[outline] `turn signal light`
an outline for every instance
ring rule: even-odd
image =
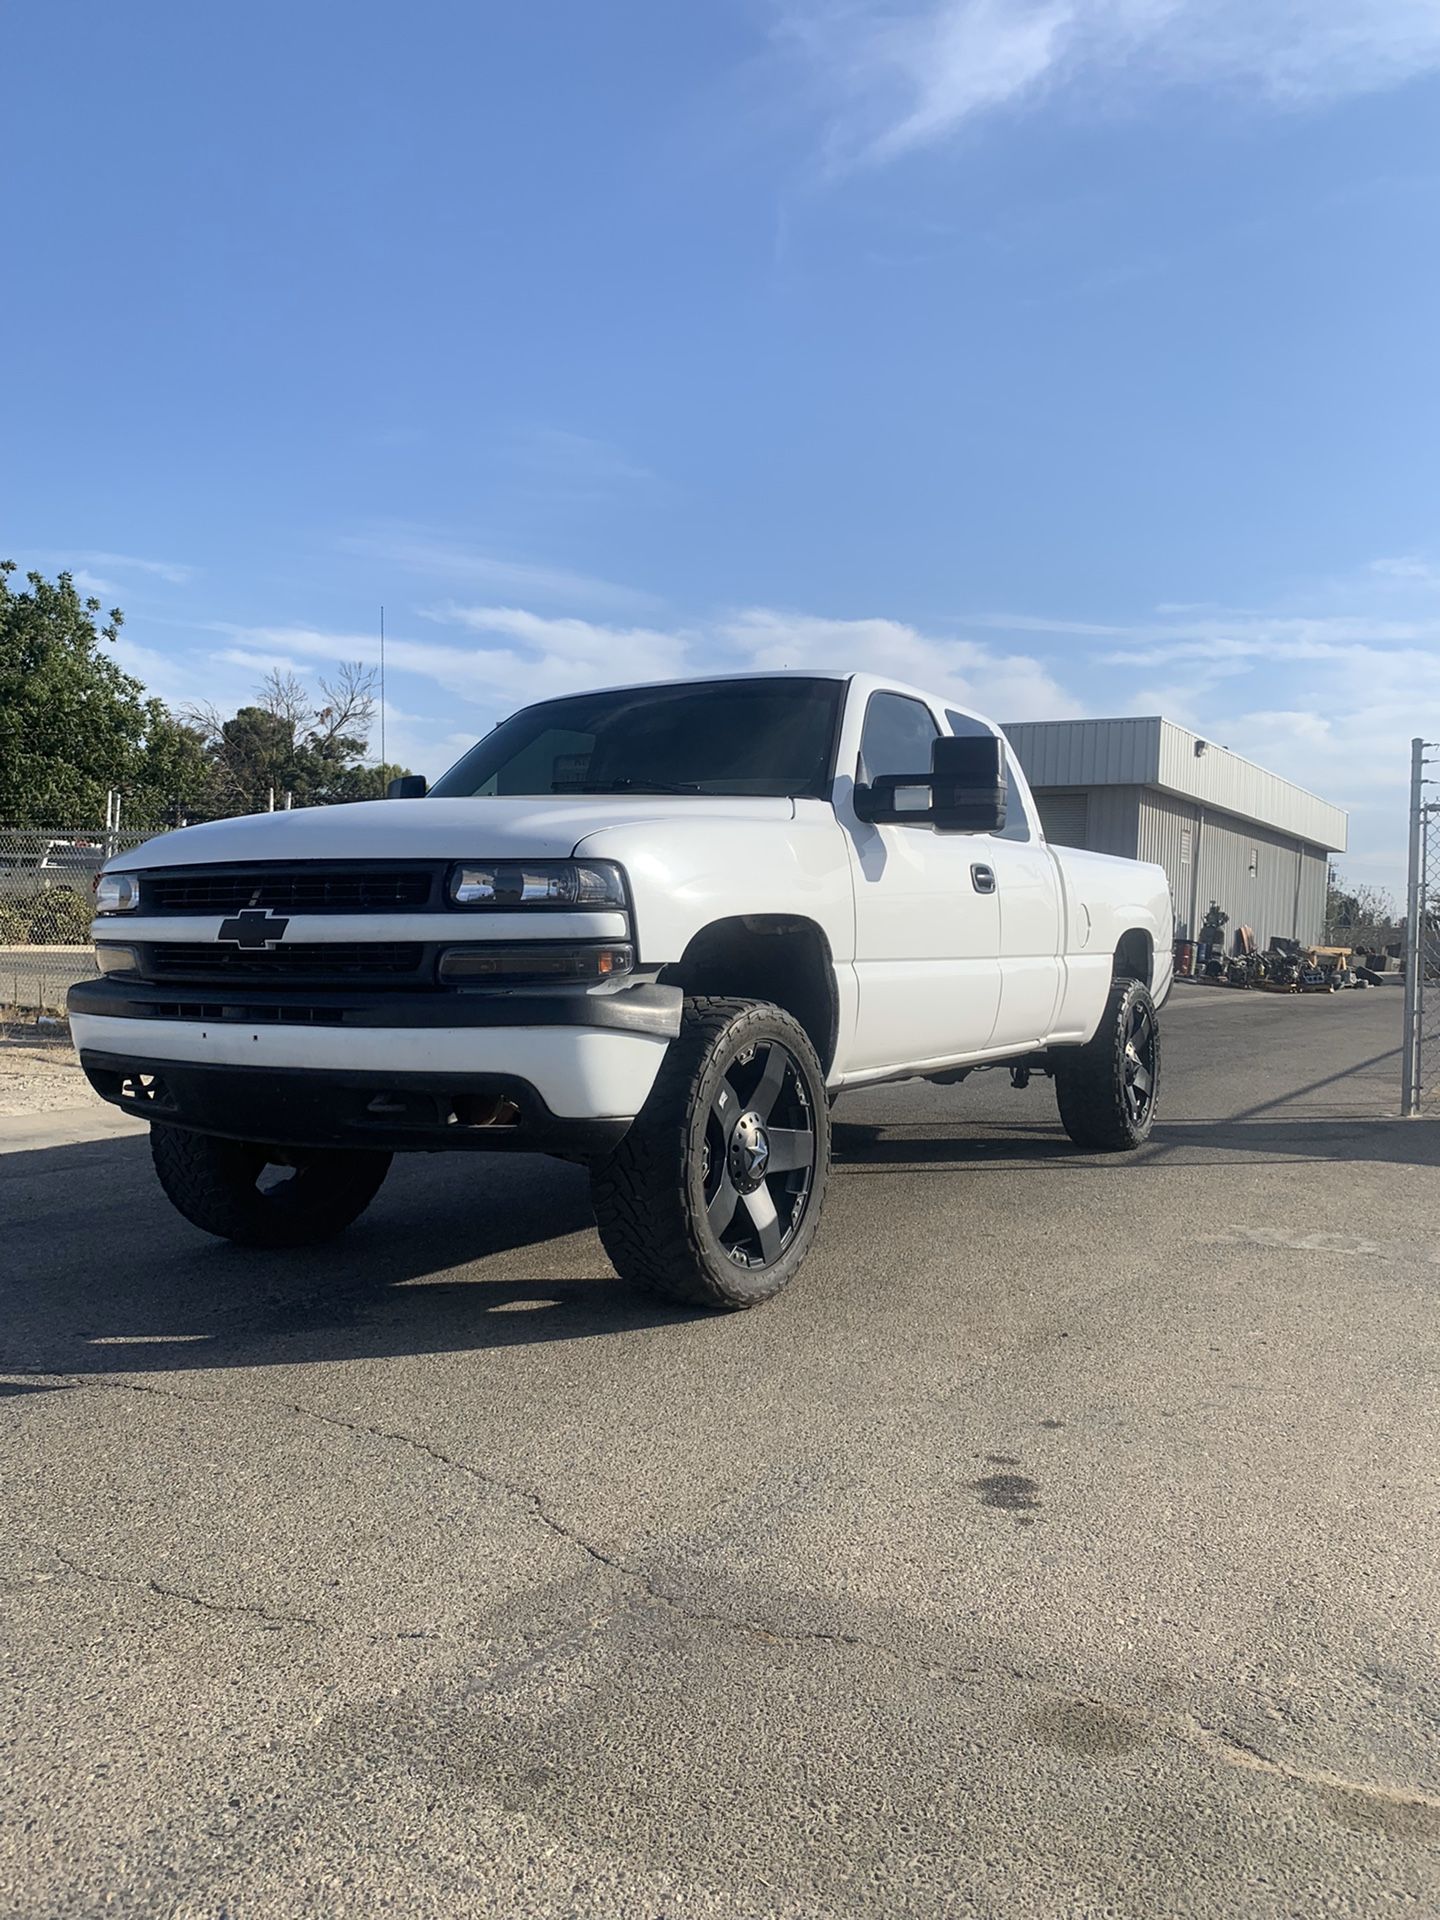
[[[95,955],[97,970],[102,975],[120,974],[134,972],[138,967],[138,953],[133,947],[102,941],[96,944]]]
[[[555,944],[503,947],[481,943],[446,949],[439,958],[439,979],[445,983],[510,985],[522,982],[573,981],[601,981],[628,973],[634,968],[634,949],[627,945],[579,945]]]

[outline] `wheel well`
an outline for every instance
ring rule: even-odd
[[[828,1073],[838,1042],[839,1005],[830,946],[822,929],[812,921],[778,915],[739,916],[711,923],[693,937],[680,961],[666,966],[659,976],[664,983],[680,985],[687,994],[732,996],[769,1001],[791,1014],[808,1034],[824,1071]]]
[[[1141,929],[1131,929],[1124,934],[1116,948],[1111,978],[1118,979],[1129,978],[1139,980],[1149,988],[1153,980],[1153,939],[1149,933]]]

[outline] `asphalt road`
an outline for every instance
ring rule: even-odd
[[[1165,1111],[1149,1149],[1123,1162],[1078,1155],[1057,1129],[1049,1087],[894,1088],[840,1103],[837,1168],[816,1255],[791,1291],[754,1315],[712,1319],[653,1307],[608,1279],[577,1170],[539,1161],[409,1160],[351,1235],[320,1255],[256,1256],[204,1240],[160,1200],[138,1136],[15,1150],[0,1165],[4,1340],[0,1912],[29,1917],[574,1916],[589,1920],[821,1920],[821,1916],[1367,1916],[1440,1913],[1440,1571],[1435,1380],[1440,1122],[1393,1120],[1401,996],[1392,989],[1295,1001],[1182,988],[1168,1013]]]

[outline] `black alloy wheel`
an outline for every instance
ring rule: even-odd
[[[1149,1132],[1150,1113],[1155,1099],[1158,1075],[1158,1027],[1154,1008],[1147,994],[1132,998],[1129,1008],[1128,1031],[1125,1042],[1123,1071],[1124,1095],[1132,1127],[1138,1131]]]
[[[739,1266],[761,1270],[779,1260],[801,1224],[812,1192],[817,1153],[816,1125],[806,1083],[796,1059],[779,1039],[766,1039],[740,1052],[711,1097],[702,1161],[707,1223],[721,1248]]]
[[[818,1226],[830,1161],[830,1109],[819,1059],[805,1031],[789,1014],[769,1002],[694,996],[686,1000],[680,1032],[670,1044],[649,1097],[618,1149],[592,1171],[592,1197],[602,1242],[620,1277],[683,1303],[744,1309],[775,1296],[799,1271]]]

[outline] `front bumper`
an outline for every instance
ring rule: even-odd
[[[216,999],[215,989],[152,985],[113,976],[71,988],[68,1011],[82,1066],[99,1094],[138,1116],[239,1139],[298,1146],[354,1145],[398,1149],[495,1148],[591,1154],[617,1142],[643,1104],[681,1019],[682,994],[652,981],[597,988],[548,988],[508,992],[312,992],[247,990],[233,1001]]]

